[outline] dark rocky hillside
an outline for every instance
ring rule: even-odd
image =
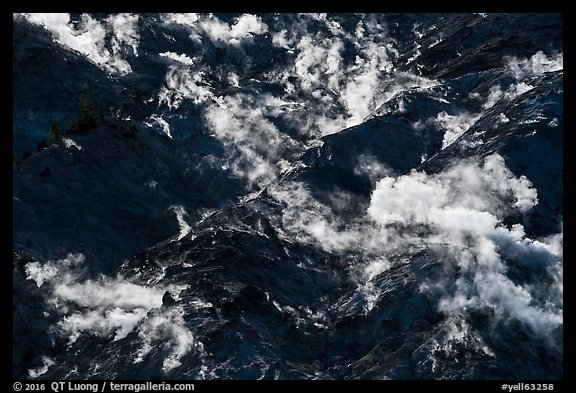
[[[57,14],[13,16],[13,377],[20,379],[459,379],[554,380],[563,378],[563,18],[556,14]],[[91,115],[96,124],[81,127]]]

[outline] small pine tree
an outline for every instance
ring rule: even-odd
[[[79,100],[79,117],[84,120],[96,122],[96,115],[93,109],[92,103],[89,97],[85,93],[81,93]]]
[[[36,147],[37,152],[40,152],[44,150],[49,148],[49,146],[46,140],[43,140],[39,142]]]
[[[51,125],[49,136],[49,140],[56,143],[61,141],[64,137],[64,133],[61,129],[59,124],[56,120],[52,120]]]
[[[132,123],[131,127],[129,129],[129,133],[134,137],[136,137],[137,133],[138,133],[138,129],[134,123]]]
[[[125,138],[129,138],[133,139],[137,137],[138,130],[135,124],[133,122],[132,124],[128,130],[123,132],[122,134]]]
[[[97,117],[94,111],[92,106],[92,102],[89,97],[85,94],[81,92],[79,99],[79,114],[77,119],[71,123],[71,131],[82,131],[92,129],[97,127]]]
[[[43,177],[50,177],[52,175],[51,172],[51,171],[48,165],[46,165],[43,170],[39,175]]]

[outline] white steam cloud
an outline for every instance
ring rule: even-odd
[[[152,115],[143,123],[152,128],[154,128],[163,133],[170,138],[172,138],[170,125],[169,124],[161,115]]]
[[[165,77],[165,84],[161,89],[158,96],[158,100],[159,104],[165,104],[171,109],[176,109],[181,105],[184,100],[189,100],[196,104],[203,103],[214,96],[209,85],[204,82],[204,71],[198,71],[188,66],[171,65]],[[178,61],[185,64],[192,64],[192,60],[188,61],[186,57],[179,57]],[[174,58],[174,56],[169,57]]]
[[[188,214],[184,207],[182,206],[172,206],[171,208],[174,212],[176,215],[180,231],[177,240],[180,240],[190,233],[192,229],[190,225],[185,221],[184,216],[185,218]]]
[[[197,13],[172,13],[166,14],[161,15],[161,18],[165,24],[177,24],[186,26],[193,27],[200,18]]]
[[[442,149],[443,149],[452,144],[455,140],[469,129],[481,116],[481,114],[473,115],[466,111],[456,115],[451,115],[443,111],[437,114],[436,118],[431,121],[445,130],[442,145]]]
[[[55,365],[55,361],[45,356],[42,356],[42,365],[36,369],[32,369],[28,370],[29,377],[33,379],[38,377],[44,374],[48,371],[49,367]]]
[[[252,42],[254,36],[265,34],[268,30],[268,26],[257,16],[249,14],[245,14],[237,17],[232,25],[227,24],[214,15],[201,15],[194,13],[186,13],[182,14],[165,14],[160,16],[166,25],[175,24],[186,26],[191,32],[190,37],[193,41],[202,42],[201,36],[205,35],[216,45],[225,45],[240,46]]]
[[[496,154],[486,158],[481,167],[465,164],[434,176],[416,173],[395,179],[387,178],[381,180],[374,192],[368,213],[378,223],[385,226],[424,227],[424,232],[420,231],[420,240],[432,248],[440,246],[454,258],[459,270],[455,293],[446,294],[440,302],[440,310],[451,316],[462,316],[475,309],[491,308],[495,313],[495,318],[506,321],[516,319],[530,328],[533,332],[546,338],[550,336],[554,329],[562,325],[561,289],[549,288],[553,301],[540,302],[535,288],[514,283],[506,274],[508,268],[507,263],[514,263],[555,278],[562,261],[562,254],[556,243],[561,242],[562,234],[548,243],[526,238],[522,224],[516,224],[509,228],[502,224],[502,218],[509,207],[523,213],[537,204],[537,194],[525,177],[515,178],[505,166],[502,158]],[[429,284],[425,284],[420,288],[425,291]],[[434,283],[441,286],[446,284]]]
[[[268,32],[268,27],[261,20],[261,18],[254,15],[245,14],[236,19],[236,22],[231,26],[212,15],[201,19],[198,24],[214,43],[223,43],[236,46],[239,46],[247,42],[251,42],[254,35],[260,35]]]
[[[439,306],[441,311],[458,320],[474,309],[489,308],[495,311],[495,319],[506,321],[517,319],[536,334],[546,338],[558,327],[562,325],[562,233],[547,239],[529,239],[520,223],[509,227],[503,224],[503,219],[512,212],[525,213],[538,203],[537,192],[524,176],[516,177],[510,172],[501,156],[495,154],[485,158],[482,162],[464,161],[454,167],[433,175],[415,171],[400,177],[385,176],[377,183],[365,216],[352,222],[344,222],[327,207],[315,200],[303,183],[289,183],[269,188],[271,195],[285,206],[282,215],[282,224],[286,231],[283,235],[305,243],[320,245],[328,251],[357,255],[356,259],[367,261],[351,268],[358,272],[359,290],[363,292],[368,312],[380,293],[370,282],[374,277],[391,266],[389,261],[400,260],[407,262],[406,258],[398,258],[399,253],[412,255],[427,248],[451,257],[442,259],[450,264],[454,263],[459,272],[455,292],[445,291],[449,286],[447,282],[421,284],[421,291],[439,291],[443,294]],[[555,284],[545,290],[548,294],[545,300],[541,299],[542,288],[514,283],[506,274],[511,263],[548,277]]]
[[[182,54],[164,52],[159,55],[171,62],[157,98],[159,105],[166,105],[170,109],[177,109],[186,104],[196,105],[202,112],[214,136],[224,144],[227,154],[225,166],[260,189],[275,180],[287,167],[287,162],[296,154],[302,152],[320,137],[360,123],[384,103],[402,91],[413,88],[428,88],[438,83],[406,72],[393,72],[393,60],[398,53],[384,26],[367,17],[359,22],[355,31],[348,33],[335,21],[324,15],[301,14],[289,31],[268,26],[259,18],[253,15],[242,15],[228,24],[213,15],[196,15],[170,14],[161,17],[168,26],[176,24],[189,30],[191,40],[198,42],[208,39],[215,45],[226,50],[235,47],[249,45],[254,37],[270,34],[273,45],[286,51],[286,61],[278,63],[264,74],[244,74],[242,69],[229,70],[224,77],[204,65],[203,54],[191,58]],[[245,88],[245,93],[239,94],[235,88],[218,91],[214,86],[213,80],[236,87]],[[343,53],[345,46],[352,46],[357,53],[352,62],[345,63]],[[313,20],[323,23],[325,30],[311,35],[308,24]],[[167,131],[170,127],[162,122],[158,114],[149,121]],[[283,92],[271,92],[265,87],[268,82],[282,88]]]
[[[71,22],[69,13],[29,13],[23,15],[29,22],[43,26],[51,32],[58,43],[81,53],[93,62],[108,72],[123,75],[128,74],[132,71],[130,64],[123,58],[126,52],[138,56],[139,34],[137,30],[138,15],[122,14],[112,15],[100,21],[93,18],[87,14],[82,14],[80,22],[76,26]]]
[[[482,104],[482,111],[475,113],[470,113],[466,110],[452,116],[444,111],[437,114],[436,118],[430,119],[425,123],[436,125],[445,130],[442,145],[442,149],[447,147],[463,134],[489,109],[501,101],[511,101],[534,87],[522,81],[515,84],[511,84],[507,89],[503,91],[501,86],[498,84],[491,87],[487,98]],[[470,94],[470,98],[480,98],[480,94],[475,92]],[[506,116],[501,113],[502,122],[506,122]],[[415,127],[422,127],[421,122]]]
[[[462,222],[461,225],[472,225],[485,221],[487,211],[496,219],[501,218],[509,202],[524,213],[538,202],[536,191],[525,177],[515,178],[506,167],[502,157],[496,154],[486,158],[481,168],[473,164],[461,164],[436,176],[430,176],[422,172],[416,172],[397,178],[387,177],[381,180],[374,191],[368,213],[378,223],[384,225],[395,223],[405,224],[407,222],[419,224],[432,223],[436,226],[447,230],[451,228],[452,220],[458,221],[459,212],[465,215],[477,211],[481,215],[471,222]]]
[[[258,184],[261,188],[276,179],[280,172],[286,155],[297,146],[296,142],[288,136],[279,132],[275,125],[268,118],[268,109],[266,103],[274,100],[274,98],[264,96],[259,101],[245,95],[221,98],[216,104],[208,106],[205,115],[208,126],[215,136],[227,146],[232,157],[230,169],[239,176],[247,178],[251,184]]]
[[[509,60],[507,67],[509,70],[517,80],[521,81],[534,76],[540,76],[547,72],[551,72],[561,70],[563,69],[563,53],[559,53],[548,57],[541,51],[539,51],[529,59],[523,59],[513,58]]]
[[[186,327],[181,315],[182,310],[178,305],[161,309],[163,295],[167,290],[176,297],[183,288],[174,286],[164,287],[152,285],[148,286],[132,283],[119,276],[114,278],[104,277],[93,280],[81,280],[85,260],[83,254],[71,254],[63,260],[49,261],[43,264],[32,262],[25,265],[25,271],[28,279],[35,281],[38,287],[47,287],[50,294],[49,303],[61,318],[54,330],[70,339],[68,344],[72,344],[83,334],[108,338],[115,341],[123,339],[132,332],[137,331],[143,347],[138,352],[139,360],[150,351],[152,344],[165,346],[167,355],[163,363],[163,370],[167,371],[179,365],[179,359],[193,348],[202,350],[202,343],[194,339],[193,334]],[[51,363],[48,358],[40,369],[29,372],[32,377],[44,374]],[[212,305],[197,301],[192,304],[197,308],[208,307]]]
[[[545,73],[561,70],[563,69],[563,54],[561,53],[548,57],[540,51],[528,59],[519,59],[515,58],[509,59],[505,70],[516,79],[517,83],[512,83],[506,90],[502,90],[502,86],[498,84],[492,87],[489,92],[488,96],[482,106],[483,110],[477,113],[470,113],[465,111],[455,115],[451,115],[444,112],[439,112],[435,118],[427,120],[426,123],[439,126],[445,130],[442,146],[443,149],[451,144],[460,136],[470,128],[483,114],[487,110],[491,108],[501,101],[511,101],[525,93],[534,87],[525,81],[531,78],[541,76]],[[470,94],[470,98],[481,98],[479,93],[474,92]],[[424,124],[420,121],[415,126],[420,127]],[[507,122],[503,116],[503,122]]]
[[[175,61],[186,65],[193,65],[194,61],[187,56],[188,55],[182,54],[178,54],[174,52],[167,51],[159,54],[162,57],[164,57]]]
[[[289,65],[271,77],[284,83],[288,92],[304,92],[310,94],[309,99],[314,100],[314,107],[324,108],[316,115],[298,113],[298,117],[305,119],[304,128],[320,135],[327,135],[360,123],[381,105],[400,92],[415,87],[429,87],[435,84],[433,81],[404,72],[397,72],[392,78],[393,60],[397,53],[385,27],[368,19],[359,21],[355,33],[346,33],[336,21],[330,20],[324,15],[303,15],[323,22],[331,33],[326,35],[318,34],[309,34],[305,26],[296,25],[290,32],[283,30],[272,33],[274,45],[296,54],[293,66]],[[346,40],[359,51],[353,64],[346,65],[342,56]],[[287,79],[293,73],[298,79],[292,82]]]
[[[139,336],[142,341],[142,346],[138,351],[134,363],[139,363],[143,361],[145,356],[155,347],[166,348],[169,354],[163,361],[162,372],[167,372],[181,365],[180,359],[192,349],[201,354],[204,354],[204,348],[202,343],[195,339],[194,335],[187,329],[180,310],[176,308],[172,308],[152,317],[148,319],[139,327],[138,332]]]

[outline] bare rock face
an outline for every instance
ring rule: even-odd
[[[13,378],[82,379],[461,379],[552,380],[563,379],[563,91],[562,16],[553,14],[262,14],[62,15],[14,15],[13,219]],[[71,126],[82,115],[79,94],[89,97],[97,126],[75,133]],[[49,134],[52,119],[57,121],[63,132],[56,137]]]

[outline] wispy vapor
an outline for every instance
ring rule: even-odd
[[[540,76],[547,72],[551,72],[561,70],[563,69],[563,52],[552,56],[547,56],[540,50],[528,59],[510,58],[506,67],[519,82],[534,76]]]
[[[356,255],[355,261],[365,261],[351,268],[358,272],[360,290],[365,292],[366,302],[377,297],[378,291],[370,282],[376,276],[390,267],[400,249],[413,254],[426,248],[449,256],[444,263],[454,263],[458,268],[457,288],[455,292],[446,291],[450,283],[423,283],[421,289],[425,294],[434,289],[436,295],[441,294],[439,309],[451,316],[464,316],[472,310],[487,307],[494,309],[499,319],[506,321],[516,318],[540,336],[549,337],[552,331],[562,324],[561,287],[559,274],[562,264],[562,234],[548,239],[531,239],[526,237],[522,224],[517,223],[510,227],[504,224],[504,219],[513,213],[524,214],[538,203],[537,192],[524,176],[516,177],[508,170],[502,157],[494,153],[480,162],[466,161],[435,175],[414,171],[404,176],[394,177],[383,172],[383,177],[376,184],[365,216],[350,222],[334,214],[330,208],[315,200],[304,183],[289,183],[269,188],[271,195],[285,206],[282,212],[282,227],[288,232],[283,234],[309,244],[319,244],[328,251]],[[529,285],[517,284],[506,275],[510,263],[517,264],[545,276],[554,283],[549,289],[551,298],[536,301],[537,290]]]
[[[179,359],[193,348],[202,352],[202,343],[196,340],[182,319],[181,310],[176,306],[162,308],[162,297],[167,291],[177,297],[182,288],[178,286],[164,287],[152,284],[146,285],[133,283],[120,276],[113,278],[103,276],[97,279],[82,279],[84,269],[85,259],[82,254],[70,254],[66,259],[43,263],[29,262],[25,267],[27,278],[36,282],[37,286],[45,291],[49,305],[61,318],[57,326],[53,326],[52,333],[68,337],[68,345],[72,345],[83,335],[93,335],[117,341],[123,339],[132,332],[137,332],[142,344],[134,362],[140,362],[150,350],[152,344],[166,346],[166,356],[163,362],[163,371],[167,372],[179,365]],[[45,373],[47,368],[54,362],[47,358],[42,369],[30,370],[30,375],[35,377]],[[195,307],[210,307],[210,303],[194,302]],[[184,213],[176,208],[176,214]]]
[[[112,15],[100,21],[93,18],[87,14],[82,14],[79,24],[71,23],[70,15],[63,13],[30,13],[22,15],[29,21],[42,26],[51,31],[58,43],[81,53],[93,62],[110,73],[123,75],[132,72],[130,64],[124,57],[128,51],[134,56],[138,55],[139,35],[137,29],[138,15],[122,14]],[[109,44],[107,46],[107,36]]]
[[[268,97],[256,100],[248,96],[239,95],[232,97],[226,97],[220,100],[215,104],[208,106],[205,116],[207,124],[216,137],[228,147],[231,157],[231,170],[238,175],[245,178],[252,184],[258,184],[261,188],[277,178],[282,168],[282,162],[298,144],[298,143],[285,134],[280,133],[276,126],[268,118],[265,103],[274,100]]]

